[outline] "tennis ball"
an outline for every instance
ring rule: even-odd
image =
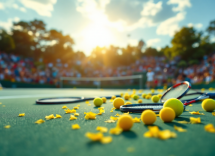
[[[150,99],[151,97],[151,95],[149,94],[145,96],[145,99]]]
[[[126,114],[127,115],[121,115],[118,120],[117,125],[117,127],[119,127],[123,129],[123,131],[127,131],[131,129],[133,125],[133,120],[131,116]]]
[[[213,88],[211,87],[210,86],[209,91],[213,91]]]
[[[114,100],[116,97],[115,95],[114,95],[110,98]]]
[[[205,99],[202,103],[202,107],[205,111],[212,112],[214,109],[215,111],[215,100],[211,99]]]
[[[183,113],[184,107],[183,103],[179,100],[175,98],[171,98],[166,101],[165,102],[163,106],[164,107],[168,107],[172,108],[175,112],[176,116],[177,117]]]
[[[153,89],[151,89],[151,93],[154,93],[156,91]]]
[[[202,87],[201,92],[204,92],[205,90],[205,88],[203,88]]]
[[[149,125],[153,124],[156,120],[156,116],[155,112],[154,112],[151,110],[147,110],[143,111],[141,115],[141,119],[144,124]]]
[[[100,107],[103,103],[103,102],[102,98],[95,98],[93,102],[96,107]]]
[[[175,111],[171,108],[169,107],[165,107],[161,109],[159,113],[159,115],[162,121],[163,120],[165,122],[173,122],[171,121],[175,119]]]
[[[156,95],[160,98],[162,97],[162,94],[160,94]]]
[[[138,95],[134,95],[133,98],[135,100],[139,99],[139,96]]]
[[[129,94],[125,94],[124,97],[125,100],[129,100],[130,97]]]
[[[128,101],[129,102],[127,102],[123,105],[127,105],[132,104],[132,103]]]
[[[106,102],[107,99],[104,97],[102,97],[103,103],[107,103]]]
[[[142,99],[140,99],[139,98],[138,103],[142,103]]]
[[[142,96],[142,98],[145,98],[147,94],[143,93]]]
[[[122,98],[124,94],[122,93],[120,95]]]
[[[117,109],[119,109],[122,104],[123,106],[125,102],[124,101],[122,98],[116,98],[113,102],[113,106]]]
[[[155,95],[151,97],[152,102],[156,103],[161,99],[156,95]]]

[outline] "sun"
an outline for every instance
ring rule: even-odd
[[[105,26],[97,24],[93,24],[89,26],[85,29],[84,29],[82,33],[83,37],[83,42],[84,42],[86,47],[93,48],[97,46],[103,47],[104,46],[108,46],[112,43],[113,39],[113,37],[111,31],[106,28]]]

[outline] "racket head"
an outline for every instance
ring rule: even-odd
[[[166,91],[162,96],[160,100],[160,102],[164,103],[167,100],[171,98],[175,98],[179,99],[183,97],[188,92],[191,87],[190,83],[186,81],[183,81],[183,82],[176,84],[168,89]]]
[[[39,104],[62,104],[71,103],[80,102],[86,100],[84,97],[56,97],[52,98],[45,98],[36,100],[36,103]]]
[[[141,113],[145,110],[151,110],[158,113],[163,107],[163,103],[144,103],[140,104],[134,104],[124,105],[120,106],[120,111],[125,112]]]

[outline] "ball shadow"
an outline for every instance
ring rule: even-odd
[[[129,130],[131,131],[123,131],[122,134],[123,136],[130,139],[134,139],[137,138],[137,134],[133,131]]]

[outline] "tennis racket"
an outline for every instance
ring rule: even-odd
[[[190,83],[186,81],[179,83],[168,89],[163,95],[160,100],[160,103],[151,103],[133,104],[120,106],[120,110],[123,112],[127,112],[140,113],[145,110],[152,110],[155,112],[159,112],[163,107],[164,102],[169,99],[171,98],[175,98],[180,99],[182,98],[181,102],[182,102],[184,106],[184,111],[185,109],[185,107],[190,104],[193,103],[197,102],[197,101],[209,98],[215,98],[215,93],[209,93],[195,92],[187,94],[187,93],[191,87]]]
[[[48,98],[40,99],[36,100],[36,103],[39,104],[60,104],[73,103],[86,101],[91,100],[95,100],[93,99],[97,97],[56,97],[54,98]],[[106,99],[111,99],[111,96],[107,96]],[[115,95],[116,97],[120,97],[120,95]]]

